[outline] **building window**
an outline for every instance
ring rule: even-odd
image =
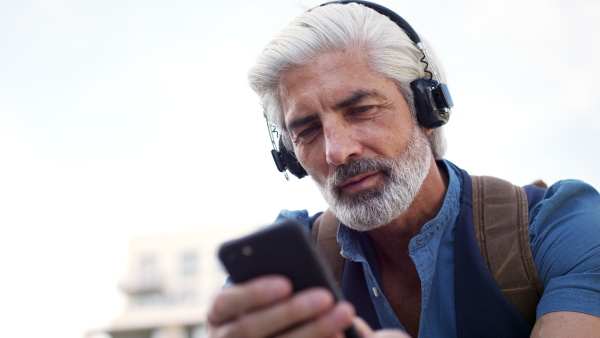
[[[199,325],[187,328],[188,332],[188,336],[191,338],[203,338],[207,337],[207,331],[206,327],[202,324]]]
[[[179,303],[195,303],[197,299],[196,298],[196,293],[192,290],[186,290],[188,291],[183,291],[180,295]]]
[[[164,303],[163,298],[160,294],[141,294],[143,295],[138,295],[133,298],[136,306],[141,307],[150,307],[159,305]]]
[[[143,256],[140,262],[140,283],[142,287],[146,287],[155,285],[158,281],[158,272],[157,265],[155,257],[147,255],[149,256]]]
[[[183,255],[181,259],[181,274],[185,276],[192,276],[197,274],[198,272],[198,256],[197,254],[192,252],[188,252]]]

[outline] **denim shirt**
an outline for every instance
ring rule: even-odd
[[[592,187],[580,181],[566,180],[557,182],[548,189],[539,203],[531,206],[529,218],[530,228],[529,236],[534,260],[545,291],[537,308],[537,318],[546,313],[557,311],[576,311],[600,317],[600,194]],[[457,336],[454,283],[454,248],[456,224],[463,184],[460,169],[450,162],[445,160],[437,163],[446,166],[449,178],[449,184],[442,208],[437,216],[425,224],[417,235],[409,242],[409,255],[413,260],[421,280],[422,302],[419,332],[419,337],[452,337]],[[346,257],[362,264],[371,299],[382,327],[404,329],[385,297],[380,274],[368,234],[355,231],[341,224],[337,238]],[[294,219],[310,230],[317,215],[310,217],[306,210],[294,211],[283,210],[278,218]]]
[[[436,217],[425,224],[418,235],[411,239],[409,246],[409,255],[413,259],[421,281],[422,303],[422,310],[419,337],[435,337],[446,336],[448,332],[456,332],[454,308],[454,226],[458,213],[462,182],[461,174],[455,166],[446,166],[449,174],[449,184],[442,208]],[[338,232],[338,240],[341,244],[344,255],[350,259],[358,262],[362,262],[367,284],[370,290],[378,290],[370,294],[382,327],[404,329],[385,297],[385,293],[382,289],[381,280],[376,260],[371,260],[371,264],[366,261],[364,252],[361,247],[351,244],[363,242],[353,239],[357,236],[369,236],[365,233],[360,233],[342,225]],[[435,301],[431,302],[432,297]]]
[[[409,246],[409,254],[414,262],[421,280],[422,296],[422,309],[419,337],[435,337],[448,336],[448,332],[456,332],[456,323],[454,311],[454,236],[456,219],[458,215],[462,183],[462,179],[459,169],[446,160],[439,163],[446,166],[449,178],[449,184],[443,205],[437,216],[425,224],[418,235],[411,239]],[[342,251],[345,256],[354,261],[362,263],[367,284],[370,290],[378,290],[371,292],[371,297],[380,322],[383,328],[396,328],[405,330],[393,311],[385,296],[377,263],[370,249],[364,250],[365,243],[369,241],[367,233],[353,230],[342,224],[337,235],[338,241],[342,246]],[[310,220],[306,211],[291,211],[283,210],[279,217],[294,219],[308,227]]]

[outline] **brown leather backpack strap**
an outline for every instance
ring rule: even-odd
[[[528,206],[527,197],[524,189],[501,179],[487,176],[471,176],[473,191],[473,217],[475,234],[480,250],[487,265],[502,291],[512,304],[528,323],[533,325],[535,321],[535,312],[543,290],[542,284],[533,260],[529,239]]]
[[[331,268],[334,278],[340,286],[345,262],[345,258],[341,256],[341,247],[337,240],[337,233],[340,221],[335,216],[328,208],[327,210],[316,219],[313,225],[311,236],[313,240],[317,244]]]

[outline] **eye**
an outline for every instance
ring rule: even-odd
[[[311,125],[299,131],[296,136],[294,140],[294,142],[300,142],[305,144],[310,142],[311,141],[316,137],[317,133],[317,132],[320,127],[319,125]]]
[[[307,128],[306,128],[300,132],[297,136],[299,138],[306,137],[312,134],[316,129],[316,127],[312,126]]]
[[[360,114],[365,113],[371,110],[374,106],[362,106],[360,107],[354,108],[350,110],[350,114]]]

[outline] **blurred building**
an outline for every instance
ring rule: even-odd
[[[99,330],[113,338],[201,338],[206,336],[205,319],[208,304],[211,298],[221,287],[226,279],[216,257],[216,252],[219,245],[226,240],[248,233],[256,227],[215,229],[210,231],[188,233],[157,235],[133,238],[130,242],[127,270],[118,287],[126,294],[127,302],[124,311],[111,322],[108,327]]]

